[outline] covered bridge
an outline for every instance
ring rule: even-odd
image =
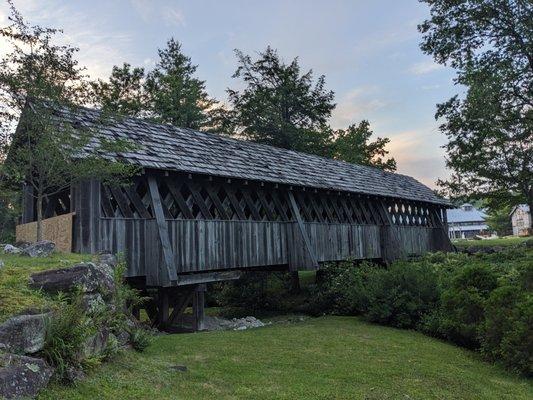
[[[408,176],[231,138],[132,118],[102,118],[101,111],[85,108],[53,108],[59,124],[69,123],[74,129],[91,128],[107,139],[128,139],[137,145],[136,151],[104,156],[138,165],[142,172],[126,187],[104,185],[96,179],[76,185],[62,193],[46,199],[43,209],[45,219],[67,214],[72,222],[72,251],[92,253],[105,250],[124,253],[128,265],[127,276],[147,287],[161,288],[188,287],[212,281],[236,278],[238,271],[250,269],[272,269],[285,270],[316,269],[324,262],[348,259],[379,259],[386,262],[431,251],[451,249],[446,227],[446,208],[450,205],[424,185]],[[36,210],[30,187],[26,185],[22,223],[30,223],[36,219]],[[159,319],[168,317],[168,299],[159,301]],[[94,151],[95,142],[86,147],[87,152]]]

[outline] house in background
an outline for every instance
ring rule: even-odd
[[[510,214],[512,226],[513,236],[526,236],[531,234],[529,227],[531,226],[531,215],[529,206],[525,204],[520,204],[513,208]]]
[[[489,235],[488,227],[485,221],[487,215],[482,211],[476,208],[472,204],[466,203],[459,208],[451,209],[447,209],[448,228],[448,232],[450,239],[467,239],[479,235]]]

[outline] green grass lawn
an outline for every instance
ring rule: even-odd
[[[43,258],[33,258],[16,255],[9,255],[0,253],[0,260],[4,261],[5,265],[0,271],[0,322],[15,314],[31,308],[45,308],[51,305],[52,300],[38,291],[33,290],[28,287],[28,281],[31,274],[40,271],[50,269],[70,266],[77,262],[88,260],[92,257],[85,255],[56,253],[49,257]]]
[[[351,317],[323,317],[292,324],[279,324],[248,331],[233,331],[159,336],[143,354],[129,351],[118,356],[113,362],[103,365],[75,387],[65,388],[53,386],[40,395],[39,399],[237,399],[514,399],[533,399],[533,386],[531,382],[511,375],[499,367],[483,362],[473,353],[411,331],[400,330],[368,324]],[[171,368],[175,365],[187,365],[188,372],[180,372]]]
[[[479,240],[472,240],[460,239],[451,241],[453,244],[459,247],[482,246],[512,246],[519,245],[523,243],[529,239],[533,239],[533,237],[519,237],[509,236],[507,237],[497,238],[493,239]]]

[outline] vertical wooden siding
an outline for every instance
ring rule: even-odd
[[[301,234],[293,222],[226,221],[188,220],[167,220],[168,227],[177,273],[185,273],[203,271],[281,265],[288,265],[296,269],[304,269],[309,266],[307,252],[303,246]],[[100,222],[100,250],[108,250],[124,254],[128,265],[127,277],[145,276],[149,285],[157,285],[162,259],[161,247],[157,234],[157,225],[155,219],[132,219],[102,218]],[[348,259],[380,258],[380,246],[379,227],[375,225],[363,225],[312,223],[306,223],[305,227],[320,262]]]

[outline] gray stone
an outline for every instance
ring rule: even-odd
[[[10,352],[31,354],[39,351],[43,348],[45,340],[47,322],[50,317],[49,313],[44,314],[22,315],[15,316],[0,325],[0,348]]]
[[[29,245],[22,250],[21,254],[27,256],[34,258],[37,257],[48,257],[54,251],[55,247],[55,243],[47,240],[41,240],[43,241],[36,242]]]
[[[187,372],[188,370],[187,366],[183,365],[172,365],[170,368],[173,370],[181,372]]]
[[[113,268],[117,267],[118,261],[117,257],[113,254],[109,252],[100,252],[98,255],[98,261],[100,264],[104,264],[108,265]]]
[[[47,385],[52,375],[54,370],[41,359],[12,354],[0,354],[0,398],[11,399],[32,398],[37,395],[39,391]]]
[[[130,333],[125,330],[121,330],[115,335],[117,340],[118,344],[123,347],[128,345],[130,341]]]
[[[19,254],[21,253],[21,249],[17,247],[10,244],[6,244],[3,249],[4,253],[7,254]]]
[[[94,335],[87,339],[83,347],[82,353],[80,355],[80,360],[95,356],[101,355],[105,351],[110,334],[109,329],[103,328]]]
[[[104,264],[98,265],[91,263],[81,263],[70,267],[44,271],[31,275],[30,280],[30,287],[43,290],[47,293],[54,294],[61,292],[71,292],[78,289],[85,293],[93,293],[98,292],[106,296],[114,292],[115,287],[112,268]]]
[[[83,296],[82,301],[82,306],[86,312],[90,314],[94,313],[106,307],[106,303],[101,294],[99,293],[88,293]]]
[[[230,320],[222,318],[206,316],[204,319],[203,324],[204,330],[212,331],[223,330],[244,330],[252,328],[256,328],[265,326],[266,324],[256,318],[252,316],[241,318],[234,318]]]

